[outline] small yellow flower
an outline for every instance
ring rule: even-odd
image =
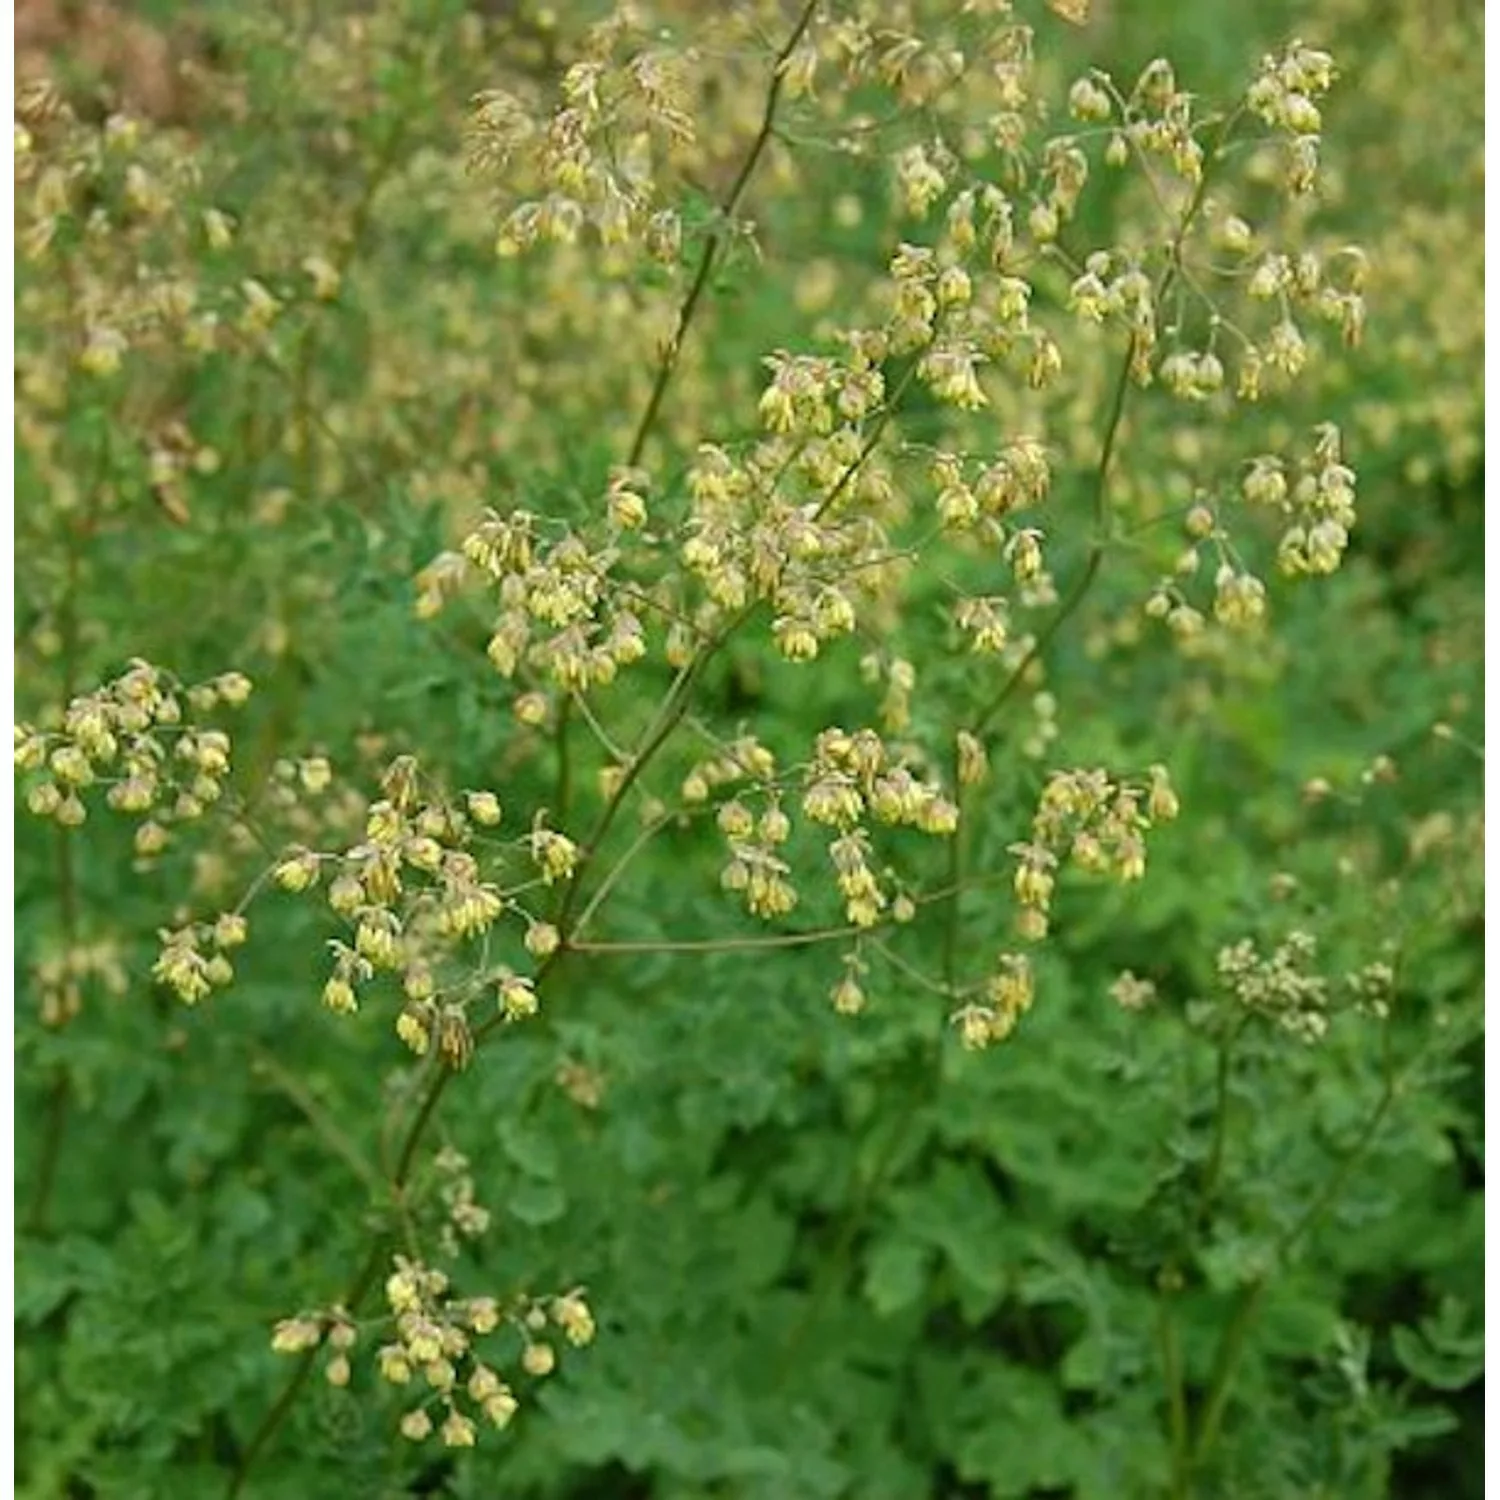
[[[133,841],[136,852],[142,856],[151,857],[163,851],[170,840],[170,833],[165,827],[153,820],[141,824],[137,829]]]
[[[503,1386],[500,1391],[486,1400],[483,1404],[486,1417],[495,1427],[503,1429],[510,1422],[518,1408],[518,1403],[512,1393]]]
[[[227,214],[215,209],[209,209],[203,213],[203,225],[206,238],[210,247],[215,250],[223,250],[231,244],[233,237],[233,223]]]
[[[410,1269],[402,1267],[388,1277],[385,1286],[387,1300],[393,1312],[399,1314],[420,1311],[421,1297],[417,1279]]]
[[[564,835],[539,825],[530,836],[531,853],[533,858],[541,870],[544,880],[549,884],[572,875],[579,861],[579,852],[575,843]]]
[[[547,722],[549,708],[546,696],[539,692],[530,692],[518,696],[513,705],[513,712],[518,722],[531,727],[539,727]]]
[[[316,756],[301,761],[299,768],[300,780],[307,791],[315,795],[325,791],[332,781],[332,767],[326,757]]]
[[[318,1320],[307,1317],[297,1317],[279,1322],[275,1327],[272,1338],[272,1348],[275,1352],[294,1354],[316,1347],[322,1339],[322,1329]]]
[[[422,1441],[432,1433],[433,1425],[430,1417],[424,1409],[418,1408],[404,1414],[400,1423],[400,1431],[404,1437],[415,1442]]]
[[[358,1002],[355,988],[343,976],[335,975],[325,983],[322,993],[322,1001],[329,1009],[341,1014],[352,1014],[358,1010]]]
[[[1147,802],[1147,811],[1153,821],[1166,822],[1176,818],[1180,810],[1179,800],[1171,785],[1166,767],[1154,764],[1150,769],[1150,789]]]
[[[866,996],[854,976],[846,974],[834,987],[831,997],[835,1010],[842,1015],[858,1015],[866,1006]]]
[[[305,257],[302,263],[302,268],[312,282],[313,294],[316,299],[323,301],[330,301],[337,297],[342,283],[342,277],[338,269],[324,257],[316,255]]]
[[[87,373],[102,377],[116,374],[121,366],[123,354],[128,346],[123,335],[114,329],[97,327],[89,331],[84,348],[78,357],[78,366]]]
[[[538,1000],[533,981],[526,977],[507,972],[499,980],[498,1002],[501,1013],[509,1020],[521,1020],[536,1014],[538,1007]]]
[[[467,801],[468,809],[474,820],[484,826],[493,826],[501,822],[502,812],[500,801],[492,791],[476,791],[468,794]]]
[[[591,1312],[579,1291],[553,1300],[550,1310],[552,1318],[563,1330],[570,1343],[579,1348],[591,1342],[595,1334],[595,1323]]]
[[[532,956],[542,960],[557,952],[561,940],[559,931],[553,924],[546,922],[533,922],[529,927],[524,940],[525,947]]]
[[[273,878],[284,890],[294,893],[305,891],[314,883],[318,875],[319,863],[317,855],[310,851],[300,850],[287,855],[273,870]]]
[[[224,913],[216,920],[213,931],[213,940],[219,948],[230,948],[240,946],[246,941],[248,934],[248,925],[244,916],[238,913]]]
[[[442,1425],[441,1436],[443,1443],[450,1447],[467,1447],[475,1445],[477,1434],[473,1421],[456,1411],[451,1411]]]
[[[408,1352],[413,1360],[425,1366],[442,1356],[442,1331],[435,1325],[425,1319],[419,1317],[412,1320],[405,1328]]]
[[[474,1298],[469,1301],[466,1309],[469,1326],[476,1334],[483,1335],[493,1331],[499,1324],[499,1306],[493,1298]]]

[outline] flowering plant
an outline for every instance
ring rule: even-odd
[[[1423,627],[1430,670],[1399,715],[1378,701],[1405,648],[1360,538],[1391,535],[1390,463],[1468,475],[1472,408],[1368,396],[1382,261],[1415,253],[1374,214],[1352,223],[1336,132],[1352,0],[1329,6],[1329,44],[1281,39],[1221,91],[1198,84],[1076,4],[840,0],[485,16],[446,0],[224,14],[196,129],[161,129],[43,79],[18,95],[18,435],[22,485],[17,766],[24,808],[21,957],[37,1000],[22,1067],[45,1086],[25,1254],[69,1228],[62,1270],[29,1291],[32,1320],[58,1320],[156,1257],[172,1267],[142,1373],[185,1368],[208,1335],[241,1348],[261,1306],[283,1385],[247,1353],[178,1421],[103,1393],[70,1448],[31,1437],[33,1483],[133,1484],[154,1454],[186,1493],[402,1482],[482,1493],[486,1444],[513,1444],[527,1482],[560,1494],[569,1464],[650,1470],[664,1493],[926,1493],[929,1470],[1008,1494],[1353,1493],[1439,1420],[1418,1393],[1470,1383],[1466,1241],[1432,1264],[1386,1379],[1340,1289],[1362,1274],[1357,1248],[1302,1262],[1337,1211],[1385,1212],[1374,1165],[1435,1203],[1466,1160],[1479,827],[1467,718],[1476,688],[1458,614]],[[61,1194],[85,1117],[148,1123],[152,1150],[74,1226]],[[180,1202],[212,1184],[200,1221],[236,1315],[205,1298]],[[854,1420],[849,1390],[881,1405],[915,1381],[921,1429]],[[704,1417],[693,1339],[734,1399],[723,1421]],[[47,1402],[75,1388],[76,1370],[36,1353]],[[129,1226],[113,1272],[96,1255],[102,1222]],[[895,1361],[873,1353],[873,1318],[900,1331]],[[1363,663],[1336,642],[1341,620],[1368,632]],[[763,1385],[803,1381],[800,1407]]]

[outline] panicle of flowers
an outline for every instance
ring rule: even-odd
[[[1248,507],[1277,515],[1285,524],[1277,543],[1277,567],[1288,577],[1327,575],[1340,566],[1356,521],[1356,474],[1342,459],[1342,436],[1336,424],[1324,423],[1315,430],[1308,451],[1289,462],[1275,453],[1260,454],[1246,464],[1238,494]],[[1182,643],[1191,644],[1202,636],[1206,616],[1192,604],[1183,582],[1198,572],[1202,546],[1213,546],[1219,559],[1213,574],[1212,617],[1233,630],[1258,626],[1266,616],[1267,596],[1264,582],[1239,558],[1214,507],[1200,502],[1188,511],[1185,522],[1191,545],[1178,557],[1173,574],[1160,579],[1145,606],[1147,615],[1164,621]]]
[[[441,1243],[444,1253],[452,1259],[459,1254],[460,1241],[472,1241],[482,1236],[491,1224],[491,1213],[476,1200],[475,1185],[468,1158],[454,1147],[446,1146],[434,1156],[433,1165],[439,1179],[439,1197],[446,1211],[446,1219],[440,1229]]]
[[[1236,1005],[1266,1020],[1306,1044],[1323,1041],[1335,1016],[1345,1012],[1382,1022],[1389,1018],[1397,987],[1396,944],[1385,944],[1384,955],[1333,977],[1316,971],[1319,949],[1316,937],[1303,929],[1294,929],[1272,947],[1248,937],[1221,949],[1216,959],[1216,973],[1222,992]]]
[[[680,792],[688,805],[705,803],[715,790],[742,786],[746,788],[719,805],[715,822],[727,841],[729,857],[719,876],[723,889],[740,895],[751,914],[765,919],[784,915],[796,905],[798,894],[788,878],[790,867],[776,852],[791,836],[792,824],[782,806],[774,755],[752,737],[745,736],[725,746],[722,753],[693,765],[685,779]],[[758,816],[752,803],[761,803]]]
[[[1274,1022],[1279,1027],[1308,1044],[1320,1041],[1327,1032],[1329,1021],[1329,986],[1327,980],[1310,968],[1317,956],[1317,938],[1304,930],[1295,930],[1273,949],[1264,952],[1253,938],[1245,938],[1220,950],[1216,962],[1217,977],[1225,992],[1239,1005]]]
[[[495,669],[507,679],[529,666],[565,692],[581,692],[613,682],[621,667],[641,661],[648,652],[643,624],[611,576],[620,554],[613,538],[596,550],[571,528],[549,541],[541,536],[538,517],[522,508],[503,515],[491,508],[463,540],[460,552],[440,554],[417,575],[417,615],[430,618],[476,573],[494,585],[499,609],[486,652]],[[639,493],[645,477],[634,471],[615,471],[604,508],[614,538],[645,523],[645,504]]]
[[[193,923],[160,932],[161,949],[152,969],[152,977],[174,993],[186,1005],[195,1005],[216,990],[228,986],[233,980],[235,971],[229,954],[248,938],[248,923],[241,912],[222,913],[214,922]]]
[[[1287,137],[1288,160],[1285,174],[1289,190],[1295,193],[1311,192],[1318,170],[1322,122],[1319,100],[1329,91],[1337,75],[1331,55],[1294,39],[1281,53],[1266,55],[1246,96],[1247,106],[1258,118]]]
[[[875,450],[894,413],[898,392],[886,392],[880,362],[905,354],[914,358],[905,380],[919,380],[940,404],[974,412],[988,402],[979,372],[986,363],[1018,364],[1033,387],[1048,384],[1060,367],[1053,338],[1029,318],[1031,287],[1012,263],[1016,237],[1013,202],[995,184],[976,184],[953,197],[938,246],[899,244],[876,296],[880,321],[840,332],[841,356],[775,353],[766,361],[772,375],[760,398],[760,416],[771,439],[740,463],[719,448],[705,447],[689,479],[693,501],[682,558],[721,608],[737,609],[753,598],[769,597],[774,605],[773,636],[782,654],[794,661],[812,661],[827,639],[856,628],[863,603],[883,600],[901,574],[889,527],[902,516],[896,489]],[[1046,582],[1036,528],[1010,537],[999,524],[1001,516],[1044,498],[1051,478],[1047,449],[1033,436],[1018,436],[991,458],[971,466],[954,454],[939,454],[933,468],[944,523],[959,530],[983,517],[1020,579],[1039,588]],[[806,485],[806,494],[787,494],[792,485]]]
[[[425,785],[415,758],[401,755],[391,762],[380,780],[382,796],[366,808],[361,838],[341,851],[324,853],[299,845],[287,849],[270,873],[276,884],[293,893],[308,890],[326,877],[326,903],[346,924],[347,937],[329,940],[332,968],[321,993],[324,1004],[337,1014],[358,1011],[361,988],[385,973],[400,983],[403,1002],[395,1020],[396,1035],[418,1056],[435,1046],[450,1067],[465,1067],[473,1051],[472,1005],[484,996],[496,997],[500,1015],[513,1020],[536,1012],[534,980],[505,968],[492,969],[464,956],[468,945],[484,941],[507,913],[526,922],[523,945],[533,958],[546,959],[559,945],[555,929],[529,916],[520,901],[492,877],[506,874],[510,845],[490,850],[486,831],[500,824],[504,812],[495,793],[479,788],[455,798]],[[569,874],[578,854],[566,836],[545,828],[539,817],[530,835],[519,842],[545,881]]]
[[[1254,461],[1241,486],[1247,502],[1277,507],[1290,521],[1278,544],[1278,565],[1287,575],[1326,575],[1339,568],[1356,520],[1356,474],[1342,459],[1342,436],[1336,424],[1324,423],[1316,430],[1310,451],[1289,477],[1273,457]]]
[[[1017,926],[1020,935],[1032,941],[1045,937],[1057,870],[1065,861],[1088,873],[1108,875],[1127,883],[1144,877],[1146,862],[1146,834],[1158,824],[1175,819],[1180,807],[1165,766],[1153,766],[1144,783],[1115,782],[1104,769],[1061,771],[1050,774],[1038,802],[1029,839],[1010,846],[1016,860],[1013,888],[1019,907]]]
[[[820,733],[803,776],[802,812],[809,821],[833,830],[827,849],[848,922],[860,927],[872,927],[884,919],[895,892],[893,871],[878,869],[872,864],[874,849],[870,824],[914,828],[929,835],[950,836],[958,829],[958,807],[937,783],[914,769],[911,755],[893,751],[875,730],[863,729],[850,733],[835,727]]]
[[[520,1337],[520,1366],[531,1378],[543,1378],[556,1367],[556,1348],[544,1335],[554,1327],[569,1346],[582,1347],[592,1341],[596,1327],[582,1287],[550,1297],[519,1296],[502,1305],[495,1297],[457,1297],[446,1272],[417,1259],[397,1254],[384,1286],[388,1315],[362,1327],[341,1307],[284,1318],[272,1331],[272,1349],[292,1355],[326,1348],[324,1376],[334,1387],[348,1386],[353,1375],[350,1353],[360,1341],[389,1335],[374,1351],[374,1365],[382,1381],[409,1391],[416,1398],[400,1419],[400,1431],[409,1441],[420,1442],[436,1432],[445,1447],[474,1447],[482,1426],[504,1430],[520,1407],[512,1386],[481,1353],[478,1342],[506,1326]]]
[[[200,718],[219,706],[238,707],[248,699],[252,684],[242,673],[230,672],[188,688],[148,662],[137,660],[119,677],[93,691],[73,698],[60,712],[38,726],[19,724],[14,729],[15,768],[27,783],[23,802],[31,813],[73,828],[87,820],[84,792],[100,784],[108,807],[140,818],[135,837],[136,852],[147,859],[167,848],[174,826],[199,819],[221,799],[230,770],[231,742],[226,731],[203,724]]]
[[[1008,534],[1002,523],[1015,514],[1044,502],[1051,487],[1051,465],[1044,445],[1035,437],[1023,436],[1008,441],[992,458],[978,462],[946,450],[937,451],[931,465],[931,481],[936,493],[936,512],[945,527],[963,531],[981,521],[988,523],[987,536],[1002,547],[1019,577],[1034,576],[1040,569],[1040,558],[1033,550],[1041,535],[1032,529]]]
[[[82,1009],[85,993],[95,986],[107,996],[117,998],[125,994],[128,987],[128,976],[118,943],[108,938],[92,941],[79,941],[44,955],[32,965],[31,974],[38,997],[38,1012],[42,1025],[49,1028],[60,1028],[75,1019]]]
[[[1096,117],[1109,120],[1114,129],[1105,156],[1112,166],[1124,164],[1133,148],[1152,167],[1169,171],[1184,191],[1192,191],[1203,176],[1205,152],[1197,137],[1193,94],[1181,87],[1171,62],[1164,58],[1154,58],[1142,70],[1127,94],[1122,96],[1109,76],[1096,71],[1088,78],[1106,97],[1113,108],[1103,115],[1098,100],[1086,95]]]
[[[1223,409],[1231,399],[1256,402],[1270,382],[1283,389],[1304,372],[1317,348],[1296,319],[1300,309],[1337,328],[1346,343],[1357,343],[1363,330],[1366,258],[1358,246],[1342,245],[1326,256],[1306,247],[1294,253],[1267,240],[1276,226],[1266,222],[1259,233],[1237,208],[1224,177],[1223,151],[1233,135],[1237,147],[1250,149],[1243,175],[1258,210],[1284,151],[1291,154],[1291,193],[1310,192],[1316,171],[1316,109],[1310,101],[1331,86],[1334,71],[1328,56],[1295,43],[1282,54],[1266,59],[1257,78],[1234,110],[1197,117],[1194,95],[1180,86],[1170,63],[1157,58],[1125,92],[1108,73],[1095,69],[1075,83],[1069,102],[1076,119],[1110,132],[1104,160],[1116,168],[1134,160],[1151,186],[1152,200],[1163,215],[1164,237],[1142,249],[1122,246],[1093,250],[1073,269],[1067,307],[1085,323],[1122,323],[1132,334],[1133,374],[1142,385],[1154,379],[1174,397]],[[1258,143],[1243,139],[1258,117],[1276,132]],[[1161,321],[1170,331],[1169,348],[1155,358]],[[1210,152],[1217,169],[1209,192]]]
[[[688,477],[690,508],[679,553],[685,569],[707,596],[699,632],[710,630],[725,611],[740,611],[756,598],[771,601],[773,642],[788,661],[811,662],[827,640],[855,630],[861,600],[877,597],[888,580],[882,566],[891,552],[877,514],[865,510],[845,521],[827,515],[835,499],[847,494],[879,508],[891,502],[887,476],[862,449],[856,427],[845,422],[825,437],[777,437],[759,445],[738,462],[717,445],[701,445]],[[689,642],[679,634],[668,642],[669,661]],[[798,366],[805,370],[836,369],[830,361]]]
[[[1034,970],[1030,958],[1026,954],[1008,952],[1000,954],[995,970],[982,982],[980,999],[965,1004],[950,1018],[958,1030],[961,1043],[967,1050],[980,1050],[1008,1039],[1033,1003],[1035,992]]]
[[[694,159],[697,56],[648,33],[627,7],[621,7],[587,34],[582,55],[561,74],[556,103],[550,108],[503,90],[488,90],[475,98],[468,131],[469,160],[473,171],[498,180],[508,197],[520,198],[502,220],[496,239],[496,253],[511,257],[539,243],[573,244],[588,226],[606,249],[637,248],[661,263],[674,264],[680,251],[682,224],[672,202],[683,167]]]

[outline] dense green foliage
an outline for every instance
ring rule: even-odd
[[[682,252],[600,268],[596,246],[496,259],[497,185],[463,174],[465,115],[482,88],[551,88],[597,6],[509,7],[482,22],[455,0],[285,3],[195,13],[196,110],[187,124],[122,126],[105,82],[61,73],[71,111],[33,90],[18,106],[17,719],[56,734],[66,705],[142,661],[217,694],[180,695],[185,724],[229,731],[233,758],[198,817],[163,816],[164,852],[90,786],[84,825],[64,827],[24,746],[17,841],[17,1467],[27,1500],[263,1496],[696,1500],[1479,1496],[1482,1356],[1480,334],[1478,22],[1463,5],[1426,7],[1419,26],[1376,0],[1254,6],[1115,5],[1084,28],[1024,3],[1053,130],[1088,66],[1127,81],[1165,54],[1195,102],[1237,99],[1262,54],[1297,35],[1337,56],[1316,206],[1277,210],[1266,182],[1233,183],[1295,251],[1357,242],[1369,257],[1369,325],[1355,348],[1322,329],[1304,385],[1206,405],[1116,383],[1127,336],[1068,317],[1069,278],[1039,256],[1033,303],[1062,348],[1060,383],[1037,391],[1009,370],[973,412],[916,383],[884,436],[896,485],[931,513],[930,451],[992,452],[1032,430],[1055,457],[1041,525],[1057,590],[1015,603],[1042,659],[956,650],[950,596],[1012,587],[998,553],[947,536],[814,663],[787,659],[764,615],[706,660],[618,821],[611,746],[640,746],[684,679],[646,605],[647,659],[572,698],[485,660],[495,609],[466,596],[415,619],[416,579],[492,505],[590,531],[649,402],[661,352],[707,241],[720,245],[644,459],[663,544],[631,577],[665,598],[694,444],[753,442],[766,353],[833,348],[831,332],[875,319],[892,250],[942,232],[900,217],[889,152],[840,156],[837,76],[785,107],[731,230],[718,213],[755,138],[775,54],[802,7],[750,4],[677,190]],[[651,825],[584,934],[574,922],[600,867],[545,893],[565,946],[539,962],[540,1013],[488,1034],[461,1071],[398,1042],[399,974],[369,984],[353,1017],[321,1005],[339,918],[267,876],[289,846],[349,849],[394,757],[411,755],[429,787],[494,790],[514,840],[539,808],[608,867]],[[784,851],[802,894],[796,912],[758,923],[719,887],[726,842],[683,783],[729,739],[753,733],[783,767],[802,764],[826,727],[871,725],[925,749],[964,814],[956,838],[882,830],[916,913],[876,932],[858,1015],[828,1004],[845,966],[838,944],[765,941],[843,927],[818,828],[801,817]],[[372,1355],[392,1253],[441,1264],[465,1295],[548,1299],[584,1287],[598,1335],[558,1345],[556,1373],[521,1361],[537,1324],[501,1327],[493,1357],[520,1401],[513,1422],[469,1447],[400,1435],[411,1394],[380,1378]],[[1201,629],[1170,629],[1143,608],[1184,547],[1183,511],[1206,495],[1226,510],[1253,455],[1304,450],[1318,422],[1335,422],[1359,487],[1359,526],[1331,577],[1278,579],[1272,529],[1236,515],[1222,544],[1267,576],[1268,626],[1235,633],[1200,577]],[[1013,859],[1055,769],[1103,767],[1123,782],[1165,765],[1182,813],[1151,828],[1145,879],[1060,870],[1027,1014],[991,1047],[964,1048],[951,1016],[1014,939]],[[159,961],[164,933],[244,909],[231,982],[185,1006]],[[1145,184],[1098,168],[1062,236],[1075,250],[1151,242]],[[270,1348],[272,1327],[343,1301],[361,1330],[351,1375]],[[1246,942],[1327,983],[1255,1001],[1224,952]],[[986,780],[956,791],[951,742],[996,695]],[[849,103],[921,135],[942,110],[909,109],[866,80]],[[721,65],[703,6],[656,11]],[[917,668],[908,721],[888,715],[892,653]],[[492,1223],[455,1242],[450,1210],[470,1189]],[[1439,101],[1407,80],[1434,55],[1458,75]],[[939,30],[958,6],[910,4],[902,15]],[[514,712],[522,688],[545,694],[538,725]],[[967,167],[999,175],[988,144]]]

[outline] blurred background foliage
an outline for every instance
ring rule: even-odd
[[[1458,0],[1239,4],[1104,0],[1085,29],[1033,7],[1056,96],[1089,63],[1128,77],[1161,53],[1204,95],[1232,94],[1260,53],[1296,33],[1338,55],[1321,226],[1369,251],[1371,319],[1361,347],[1326,363],[1307,420],[1336,419],[1360,478],[1361,520],[1348,563],[1326,586],[1276,595],[1274,637],[1242,656],[1138,651],[1139,592],[1105,587],[1048,663],[1062,717],[1046,763],[1168,762],[1185,816],[1156,842],[1143,888],[1065,892],[1031,1016],[1012,1043],[976,1057],[939,1043],[942,1014],[891,987],[855,1022],[829,1011],[830,956],[620,955],[565,971],[542,1024],[485,1053],[441,1117],[439,1135],[464,1150],[498,1226],[471,1255],[479,1283],[588,1286],[601,1336],[533,1394],[512,1431],[456,1461],[401,1445],[388,1403],[313,1382],[247,1490],[268,1497],[438,1495],[582,1500],[1168,1495],[1169,1361],[1201,1404],[1226,1325],[1253,1305],[1219,1446],[1196,1493],[1240,1497],[1479,1496],[1481,1480],[1481,820],[1482,437],[1482,15]],[[518,806],[545,799],[551,765],[517,725],[469,623],[413,624],[410,578],[498,488],[566,512],[618,455],[651,379],[650,334],[679,292],[587,286],[568,255],[496,266],[491,203],[462,176],[460,133],[469,96],[511,74],[545,74],[585,6],[481,5],[483,30],[455,3],[111,4],[17,6],[21,65],[59,67],[85,121],[122,105],[156,124],[165,174],[234,215],[236,246],[203,276],[230,292],[249,268],[287,285],[332,222],[351,227],[344,292],[331,304],[289,294],[277,352],[133,360],[107,400],[50,368],[59,287],[18,266],[17,706],[31,716],[140,655],[193,679],[235,665],[258,682],[238,735],[246,789],[282,756],[324,750],[355,780],[408,747],[456,784],[504,784]],[[73,836],[27,822],[17,831],[18,1494],[163,1500],[219,1493],[278,1386],[270,1322],[336,1290],[369,1234],[367,1195],[278,1080],[283,1072],[359,1140],[378,1131],[382,1078],[402,1065],[387,1031],[340,1025],[315,1005],[325,928],[305,906],[272,898],[226,997],[190,1012],[148,985],[156,932],[182,902],[211,909],[246,871],[242,850],[186,850],[137,873],[128,833],[103,816]],[[752,411],[759,356],[858,300],[890,249],[884,175],[813,160],[795,192],[752,195],[767,271],[742,254],[722,274],[669,414],[669,447]],[[1356,968],[1399,932],[1402,970],[1390,1027],[1340,1023],[1316,1050],[1251,1037],[1238,1055],[1213,1223],[1196,1222],[1219,1085],[1212,1033],[1187,1022],[1223,943],[1278,933],[1292,913],[1316,928],[1331,972]],[[710,674],[704,712],[796,745],[865,700],[853,663],[806,678],[751,644]],[[721,930],[714,840],[688,828],[638,864],[610,911],[609,934],[641,939]],[[1266,1253],[1326,1184],[1381,1098],[1391,1046],[1402,1084],[1320,1219],[1261,1290]],[[1045,764],[1013,756],[979,821],[978,847],[1002,850]],[[108,953],[61,1025],[47,955],[82,942]],[[175,422],[220,459],[161,479],[150,456]],[[1170,432],[1122,478],[1126,492],[1175,483]],[[1137,1014],[1109,998],[1122,970],[1152,979],[1160,1002]],[[162,239],[129,251],[160,266],[207,253]],[[1107,241],[1115,208],[1102,192],[1077,232]],[[1078,451],[1097,442],[1099,404],[1083,394]],[[667,673],[636,679],[643,715]]]

